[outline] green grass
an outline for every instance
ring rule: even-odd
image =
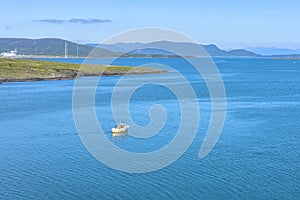
[[[65,63],[54,62],[35,60],[22,60],[14,59],[0,58],[0,82],[13,81],[31,80],[42,79],[71,79],[77,76],[102,75],[114,75],[135,74],[156,73],[160,73],[164,71],[148,68],[135,67],[125,66],[120,66],[98,65],[85,65]]]

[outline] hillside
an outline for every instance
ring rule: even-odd
[[[77,56],[77,44],[66,40],[53,38],[36,39],[14,38],[0,38],[0,52],[5,52],[10,51],[16,49],[18,50],[18,54],[31,55],[40,55],[61,56],[65,56],[65,43],[69,44],[68,45],[68,52],[69,56]],[[84,45],[78,45],[78,56],[83,57],[87,56],[94,48],[90,46]],[[119,54],[105,49],[98,48],[94,51],[98,54],[93,56],[108,56],[117,55]]]

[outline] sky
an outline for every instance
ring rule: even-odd
[[[253,0],[249,1],[235,0],[191,0],[187,1],[155,0],[148,1],[136,0],[120,1],[122,0],[88,0],[84,1],[80,0],[65,1],[61,0],[45,0],[41,1],[31,0],[0,0],[1,7],[0,18],[0,37],[43,38],[60,38],[82,43],[98,43],[118,33],[133,29],[147,27],[154,27],[172,29],[186,35],[201,44],[215,44],[224,49],[252,47],[270,47],[293,48],[300,48],[300,0]]]

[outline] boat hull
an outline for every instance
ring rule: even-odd
[[[126,126],[122,128],[112,128],[112,132],[115,133],[122,133],[127,131],[129,127],[130,126]]]

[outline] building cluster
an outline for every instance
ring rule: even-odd
[[[17,49],[14,50],[9,52],[2,52],[0,55],[2,57],[16,57],[17,55]]]

